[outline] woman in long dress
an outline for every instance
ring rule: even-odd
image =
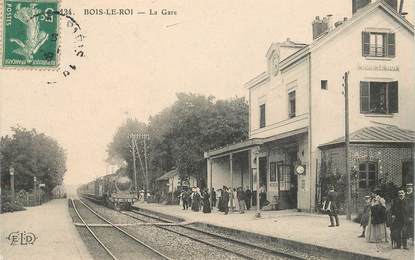
[[[218,206],[217,206],[219,211],[222,212],[224,212],[223,201],[222,196],[223,192],[222,189],[218,189],[217,191],[218,199]]]
[[[193,190],[192,197],[192,205],[191,207],[193,211],[198,212],[200,209],[200,196],[198,192],[197,193],[196,188],[193,188],[195,189],[191,189]]]
[[[367,242],[371,243],[375,243],[388,242],[387,238],[386,219],[386,207],[384,199],[377,194],[372,200],[370,210],[368,225],[365,234]]]
[[[203,197],[203,213],[211,213],[210,200],[210,196],[207,190],[204,190],[202,195]]]
[[[237,195],[237,191],[234,187],[233,190],[233,201],[234,211],[235,211],[239,212],[240,208],[239,210],[239,205]]]

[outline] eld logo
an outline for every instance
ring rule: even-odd
[[[10,245],[33,245],[34,243],[37,239],[36,235],[30,232],[22,231],[24,232],[15,231],[17,232],[11,232],[7,238],[10,242]]]

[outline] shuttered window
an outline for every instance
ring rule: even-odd
[[[260,126],[258,127],[262,128],[265,127],[266,123],[265,121],[266,117],[265,110],[265,104],[261,104],[263,105],[260,105],[259,109],[260,111]]]
[[[395,57],[396,50],[395,49],[395,33],[367,32],[362,32],[362,56],[367,57]]]
[[[389,113],[398,113],[398,82],[396,81],[392,82],[389,82],[388,87],[388,107]]]
[[[368,32],[362,32],[362,54],[364,57],[369,56],[370,48],[370,33]]]
[[[395,57],[395,34],[393,33],[388,33],[387,36],[387,56],[390,57]]]
[[[292,118],[296,116],[296,92],[294,91],[292,91],[288,93],[288,97],[289,101],[288,103],[289,107],[288,108],[289,114],[289,118]]]
[[[360,109],[361,113],[385,114],[398,113],[398,81],[388,82],[370,82],[360,81]]]

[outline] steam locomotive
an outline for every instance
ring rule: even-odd
[[[132,187],[132,181],[127,175],[125,169],[119,169],[116,173],[100,177],[86,184],[81,186],[78,190],[79,195],[89,198],[99,203],[103,204],[116,210],[130,210],[133,203],[138,200],[137,194]]]

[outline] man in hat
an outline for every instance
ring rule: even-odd
[[[330,185],[327,197],[327,204],[328,202],[327,209],[326,209],[328,212],[330,220],[330,224],[329,227],[334,227],[334,219],[336,223],[336,226],[339,226],[339,221],[337,213],[337,193],[334,189],[334,185]]]
[[[405,192],[402,188],[398,192],[398,198],[394,199],[391,208],[392,221],[391,226],[391,237],[393,249],[404,247],[402,248],[407,249],[407,234],[406,229],[407,231],[408,217],[407,206],[408,202],[405,196]],[[393,244],[396,243],[396,245]]]
[[[408,215],[407,232],[408,238],[412,238],[412,244],[414,240],[414,202],[413,185],[412,183],[408,183],[407,185],[406,183],[406,195],[405,195],[407,202],[407,211]]]

